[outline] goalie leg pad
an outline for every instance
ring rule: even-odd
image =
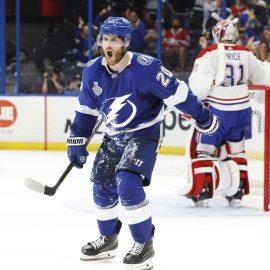
[[[199,196],[202,192],[205,185],[207,185],[209,190],[209,193],[210,199],[213,195],[214,190],[218,188],[219,182],[219,174],[218,169],[215,165],[213,161],[214,160],[207,159],[197,158],[199,159],[194,159],[192,160],[190,165],[189,166],[189,171],[188,184],[179,191],[179,194],[184,196],[191,197]]]
[[[243,181],[244,183],[244,187],[243,185],[245,195],[249,194],[249,185],[248,170],[248,166],[246,158],[240,157],[235,157],[231,159],[236,162],[238,164],[240,172],[240,182]]]
[[[241,157],[234,157],[229,160],[221,162],[219,168],[220,166],[220,171],[223,182],[224,187],[223,190],[223,195],[226,197],[231,197],[237,194],[238,193],[240,188],[243,190],[243,195],[249,194],[249,184],[247,166],[247,161],[245,158]]]

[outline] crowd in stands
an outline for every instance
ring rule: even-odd
[[[222,9],[222,0],[163,0],[162,17],[162,58],[164,65],[174,72],[190,72],[197,54],[204,48],[213,43],[211,31],[216,22],[223,18]],[[88,61],[88,21],[81,14],[77,14],[76,21],[71,24],[67,22],[49,31],[42,48],[35,48],[32,57],[39,71],[43,75],[40,89],[40,93],[54,93],[58,94],[78,91],[80,87],[81,75],[84,64]],[[147,54],[157,56],[158,31],[157,26],[157,0],[140,1],[136,0],[126,1],[100,0],[97,14],[93,14],[92,35],[92,57],[100,56],[100,50],[96,43],[96,36],[100,26],[108,16],[124,16],[131,22],[134,28],[131,39],[130,50]],[[227,0],[226,18],[234,19],[238,26],[239,36],[237,43],[245,46],[249,49],[262,61],[270,61],[270,23],[269,16],[270,0]]]

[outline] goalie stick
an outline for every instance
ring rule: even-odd
[[[35,180],[30,178],[26,178],[24,181],[25,186],[32,190],[36,192],[42,193],[49,196],[53,196],[56,192],[59,187],[65,179],[74,166],[72,163],[70,163],[65,170],[55,185],[52,187],[47,186]],[[91,140],[102,123],[102,119],[101,115],[98,119],[96,124],[89,139],[87,140],[86,145],[88,145]]]

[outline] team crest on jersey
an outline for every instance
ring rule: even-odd
[[[133,120],[136,115],[137,109],[136,105],[128,98],[132,95],[128,94],[123,96],[108,99],[105,101],[105,105],[103,109],[103,111],[106,121],[105,120],[106,125],[110,125],[114,128],[122,128],[126,126]]]
[[[98,86],[98,82],[94,82],[94,87],[93,85],[92,89],[95,95],[99,96],[102,92],[103,89],[102,88]]]
[[[94,62],[99,58],[94,58],[96,59],[93,59],[87,62],[86,65],[88,67],[90,67],[93,63],[94,65]]]
[[[146,55],[140,55],[140,57],[139,55],[137,59],[138,63],[140,63],[142,65],[150,65],[152,63],[153,59],[154,58]]]

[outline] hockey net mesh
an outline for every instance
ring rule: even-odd
[[[264,199],[264,210],[269,212],[269,200],[270,202],[269,193],[270,195],[269,188],[270,177],[269,174],[269,129],[269,93],[269,87],[261,85],[249,85],[250,93],[250,99],[252,110],[252,139],[246,141],[246,155],[248,160],[249,168],[249,176],[250,180],[251,192],[255,193],[263,193],[261,192],[263,189]]]

